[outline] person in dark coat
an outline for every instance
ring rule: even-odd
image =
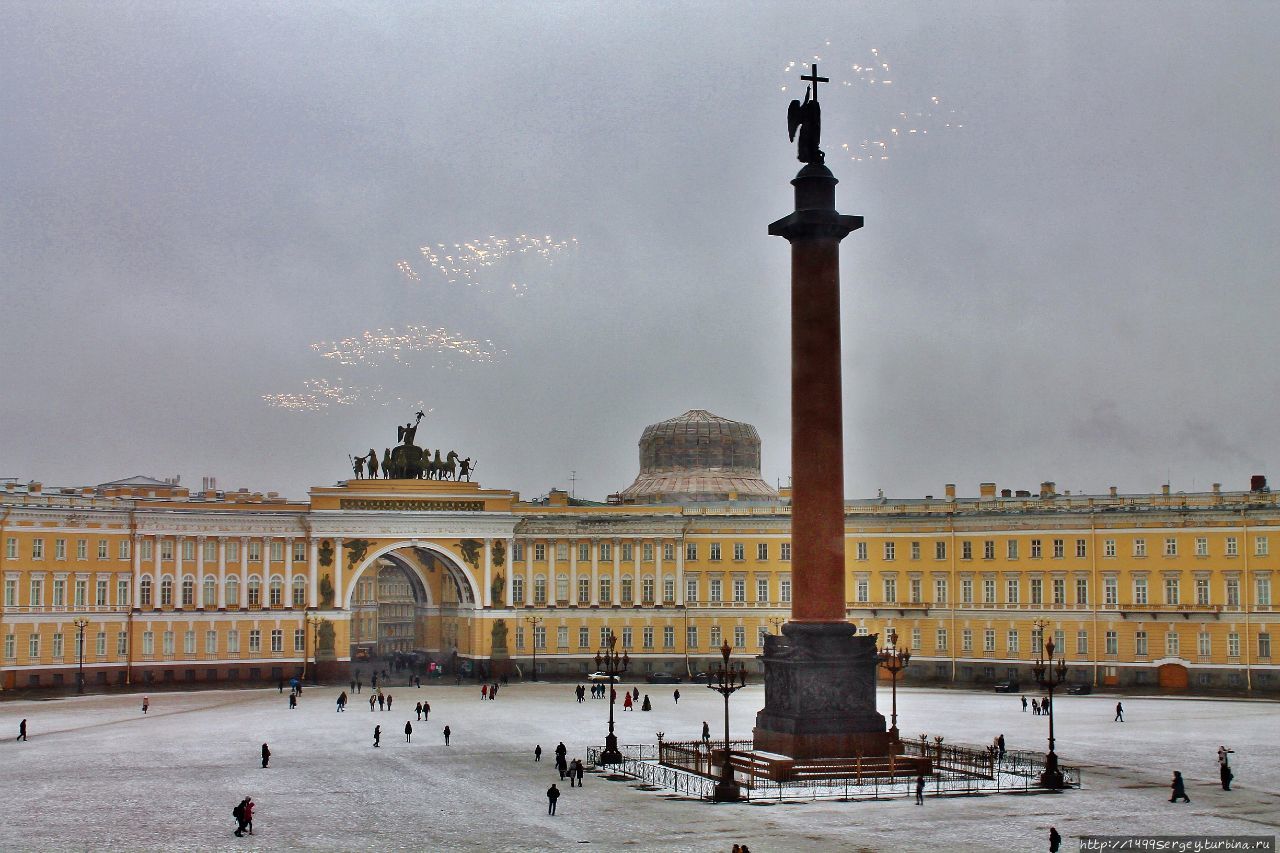
[[[559,777],[562,781],[568,772],[568,766],[566,758],[563,754],[558,753],[556,757],[556,765]]]
[[[370,711],[373,712],[375,708],[376,702],[376,697],[371,693],[369,700]]]
[[[675,704],[679,704],[678,703],[680,696],[680,692],[678,688],[676,688],[673,693],[673,696]]]
[[[1049,847],[1050,853],[1056,853],[1060,850],[1061,838],[1055,827],[1051,826],[1049,833]]]
[[[423,721],[429,721],[429,714],[431,709],[429,702],[423,701]]]
[[[643,698],[642,711],[646,712],[651,711],[652,707],[651,704],[650,699],[646,693]]]
[[[411,742],[412,726],[410,721],[406,721],[404,731],[407,743]]]
[[[563,742],[560,742],[555,749],[555,753],[557,757],[557,765],[559,761],[567,756],[567,749]]]
[[[24,718],[19,725],[19,733],[16,739],[18,741],[28,741],[27,732],[27,719]]]
[[[297,693],[291,692],[288,702],[289,709],[296,709],[297,705]]]
[[[535,762],[540,762],[541,759],[542,749],[539,743],[535,748],[534,752],[535,758]]]
[[[1025,712],[1027,711],[1028,701],[1024,694],[1021,698],[1022,711]]]
[[[925,784],[925,779],[923,773],[919,773],[916,780],[915,793],[915,804],[919,805],[923,805],[924,800],[923,795]]]
[[[573,763],[573,774],[576,778],[577,782],[577,787],[581,788],[583,783],[584,771],[584,766],[581,759],[575,759]]]
[[[557,802],[560,796],[560,792],[555,784],[553,783],[547,792],[547,797],[549,802],[548,809],[548,815],[555,815]]]
[[[451,735],[451,731],[450,726],[446,725],[443,730],[443,734],[446,745],[449,745]]]
[[[376,725],[374,732],[374,739],[373,746],[376,748],[380,748],[380,742],[381,732],[380,725]]]
[[[386,702],[386,697],[381,693],[377,693],[377,702],[379,710],[385,710]]]
[[[416,703],[415,710],[416,716],[419,721],[421,720],[422,705],[421,701]]]
[[[240,801],[233,810],[233,816],[237,823],[237,828],[234,833],[237,837],[242,837],[247,824],[245,813],[245,808],[248,798],[246,797]]]
[[[263,768],[267,768],[270,760],[271,752],[267,743],[263,743],[261,749],[261,759]]]
[[[709,743],[710,735],[709,725],[707,721],[704,721],[702,725],[702,740]]]
[[[386,699],[386,706],[388,711],[392,710],[391,709],[393,698],[391,694],[387,694]]]
[[[1006,742],[1003,733],[1001,733],[996,740],[998,751],[999,760],[1003,761],[1006,754]]]
[[[249,835],[253,835],[253,813],[256,807],[251,798],[246,796],[244,803],[244,807],[243,811],[245,824]]]
[[[1123,711],[1123,706],[1121,702],[1117,702],[1115,710],[1115,716],[1113,720],[1114,721],[1124,722]]]
[[[279,680],[278,685],[279,693],[283,694],[284,680],[282,676]]]
[[[1234,775],[1228,764],[1222,763],[1220,766],[1220,779],[1223,791],[1231,791],[1230,785]]]
[[[1172,791],[1172,795],[1169,802],[1175,802],[1181,799],[1187,803],[1191,802],[1185,791],[1185,784],[1182,775],[1179,771],[1174,771],[1170,787]]]

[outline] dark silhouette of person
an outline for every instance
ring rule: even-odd
[[[534,752],[535,758],[535,762],[540,762],[541,758],[542,750],[540,744],[536,746]]]
[[[556,811],[557,801],[560,796],[560,792],[555,783],[553,783],[547,792],[547,797],[549,802],[548,807],[548,815],[555,815]]]
[[[406,721],[404,731],[407,743],[411,742],[412,726],[410,721]]]
[[[27,732],[27,719],[25,718],[19,723],[19,732],[16,741],[28,741]]]
[[[423,702],[423,721],[429,721],[430,706],[429,702]]]
[[[1234,775],[1228,764],[1222,763],[1220,766],[1220,778],[1221,786],[1224,791],[1231,791],[1230,785]]]
[[[376,725],[374,732],[374,739],[373,746],[376,748],[380,748],[380,742],[381,732],[380,725]]]
[[[443,734],[446,745],[449,745],[451,735],[451,731],[450,726],[446,725],[443,730]]]
[[[391,694],[387,694],[386,699],[386,706],[388,711],[392,710],[391,709],[393,698]]]
[[[248,798],[246,797],[239,802],[234,808],[232,813],[237,823],[237,828],[234,833],[238,837],[243,837],[244,832],[247,825],[247,820],[245,815],[245,811]]]
[[[925,779],[923,773],[919,773],[916,780],[915,793],[915,804],[919,805],[923,805],[923,795],[925,784]]]
[[[996,743],[998,750],[999,761],[1003,761],[1006,754],[1006,740],[1002,732],[996,739]]]
[[[1061,836],[1058,832],[1055,827],[1051,826],[1049,833],[1049,847],[1050,853],[1056,853],[1059,851],[1061,843]]]
[[[263,768],[267,768],[270,760],[271,752],[267,743],[263,743],[261,749],[261,759]]]
[[[1028,701],[1024,694],[1021,698],[1022,711],[1025,712],[1027,711]]]
[[[1117,721],[1124,722],[1123,711],[1123,706],[1121,702],[1117,702],[1115,712],[1115,716],[1113,721]]]
[[[704,721],[702,725],[702,738],[706,743],[710,738],[710,733],[708,721]]]
[[[680,692],[677,687],[674,691],[673,696],[675,704],[679,704],[678,703],[680,696]]]
[[[1169,802],[1176,802],[1180,799],[1189,804],[1190,800],[1185,791],[1185,783],[1179,770],[1174,772],[1170,787],[1172,791],[1172,795]]]

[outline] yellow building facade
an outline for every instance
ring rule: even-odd
[[[687,675],[706,668],[724,641],[749,658],[788,616],[792,571],[786,490],[776,499],[661,505],[587,505],[557,491],[538,503],[476,484],[419,480],[356,480],[313,490],[305,503],[247,493],[189,492],[172,484],[137,478],[94,488],[56,489],[10,483],[0,494],[0,570],[4,585],[0,633],[0,685],[5,689],[74,685],[79,672],[93,685],[275,681],[314,666],[325,676],[343,677],[370,652],[412,649],[448,667],[528,676],[535,654],[541,674],[574,677],[591,671],[603,638],[612,631],[631,656],[633,678],[658,670]],[[1046,483],[1037,495],[1003,493],[984,483],[977,498],[942,498],[850,501],[846,507],[846,614],[861,630],[883,636],[892,628],[913,654],[907,682],[985,683],[1016,679],[1032,690],[1030,670],[1044,639],[1053,639],[1075,682],[1142,689],[1232,689],[1267,695],[1280,691],[1280,670],[1271,652],[1277,621],[1271,592],[1280,540],[1280,508],[1268,490],[1187,494],[1059,495]]]

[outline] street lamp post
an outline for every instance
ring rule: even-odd
[[[1065,682],[1068,668],[1063,657],[1054,662],[1055,645],[1051,639],[1044,643],[1043,656],[1038,649],[1036,661],[1032,668],[1039,686],[1047,691],[1049,710],[1049,750],[1046,756],[1045,768],[1040,778],[1041,786],[1054,790],[1059,790],[1064,787],[1064,776],[1058,766],[1058,759],[1055,751],[1054,710],[1053,694],[1054,688]]]
[[[772,617],[767,620],[774,629],[774,633],[780,633],[780,629],[781,625],[785,624],[787,620],[783,617]]]
[[[723,760],[721,777],[713,790],[713,802],[733,802],[741,799],[740,787],[734,779],[731,761],[731,748],[729,730],[729,697],[735,692],[745,686],[746,671],[741,662],[735,667],[730,664],[731,648],[726,639],[720,649],[723,660],[722,664],[712,673],[706,687],[717,691],[724,697],[725,711],[725,751]]]
[[[909,650],[899,649],[897,630],[891,628],[888,637],[889,646],[878,652],[877,657],[879,664],[885,668],[891,675],[891,689],[892,701],[891,724],[889,731],[891,741],[895,744],[900,743],[896,711],[896,680],[899,674],[909,663],[911,655]]]
[[[541,617],[533,616],[528,616],[524,620],[531,625],[531,641],[533,653],[532,675],[531,680],[536,681],[538,676],[537,669],[537,633],[536,635],[537,626],[544,621]]]
[[[318,629],[320,625],[324,620],[318,616],[314,615],[308,615],[305,620],[312,629],[311,679],[313,684],[318,683]],[[302,681],[306,682],[307,672],[307,657],[304,653],[303,669],[304,669]]]
[[[82,695],[85,691],[85,686],[83,669],[84,649],[84,632],[89,623],[87,619],[83,618],[77,618],[73,623],[78,631],[78,662],[77,685],[77,692]]]
[[[616,696],[614,685],[619,675],[626,671],[629,665],[629,656],[624,650],[620,655],[616,648],[617,636],[610,630],[605,645],[595,656],[596,669],[608,675],[610,689],[609,705],[608,731],[604,748],[598,763],[605,764],[621,763],[622,757],[617,745],[617,738],[614,732],[614,707]]]

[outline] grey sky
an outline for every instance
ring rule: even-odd
[[[344,4],[0,3],[0,475],[69,486],[143,472],[294,496],[347,475],[347,452],[390,445],[419,398],[432,408],[418,442],[476,457],[479,481],[536,496],[576,475],[578,496],[601,498],[631,482],[642,427],[697,407],[758,425],[770,482],[789,472],[788,244],[766,235],[766,224],[788,212],[796,161],[785,135],[785,106],[797,90],[787,62],[822,56],[824,137],[842,211],[867,217],[843,248],[846,466],[849,496],[940,494],[942,482],[1032,489],[1043,478],[1075,490],[1246,486],[1249,473],[1269,471],[1280,430],[1273,366],[1280,248],[1277,163],[1280,6],[1274,3]],[[309,345],[410,324],[492,341],[505,352],[492,365],[417,354],[410,367],[339,368]],[[549,264],[525,255],[480,272],[485,292],[433,277],[418,246],[524,233],[580,241]],[[266,405],[263,394],[303,392],[305,379],[339,378],[407,403],[362,402],[302,414]],[[883,137],[933,96],[964,125],[893,140],[887,161],[853,162],[840,146]],[[852,71],[877,48],[891,66],[892,85],[865,85]],[[395,269],[404,258],[423,276],[415,285]]]

